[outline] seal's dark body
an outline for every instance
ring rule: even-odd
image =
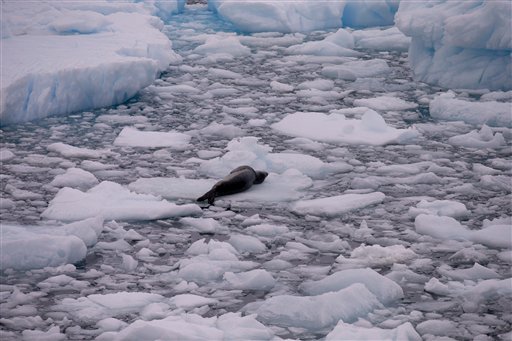
[[[230,174],[220,181],[215,184],[212,189],[196,200],[201,201],[208,200],[209,205],[213,204],[216,197],[239,193],[249,189],[254,184],[261,184],[267,176],[268,172],[256,171],[252,168],[248,166],[240,166],[230,172]]]

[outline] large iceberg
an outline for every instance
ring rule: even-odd
[[[238,1],[222,0],[208,0],[208,7],[222,18],[232,23],[236,29],[242,32],[281,32],[285,33],[294,32],[306,32],[310,31],[337,28],[344,26],[356,28],[361,28],[392,25],[394,21],[394,15],[398,8],[399,0],[374,0],[352,1],[341,0],[321,1],[311,0],[289,1],[277,1],[243,0]]]
[[[6,2],[2,4],[2,38],[0,42],[2,51],[1,78],[1,100],[0,117],[2,125],[107,106],[122,103],[153,82],[158,75],[171,63],[181,62],[181,57],[173,52],[171,42],[161,31],[163,23],[155,14],[165,18],[183,7],[183,1],[149,1],[141,3],[113,2],[103,0],[92,2],[75,2],[43,1],[35,3]]]
[[[512,32],[510,28],[512,24],[512,3],[508,1],[463,1],[432,0],[428,1],[402,1],[395,19],[397,27],[408,36],[413,37],[409,51],[409,61],[417,79],[429,83],[451,88],[485,88],[493,90],[504,89],[512,89],[512,70],[511,66]]]

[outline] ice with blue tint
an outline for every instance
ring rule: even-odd
[[[240,1],[218,0],[208,1],[209,8],[225,20],[230,21],[240,32],[307,32],[315,30],[338,28],[344,26],[358,28],[393,25],[395,12],[398,10],[399,0],[388,0],[348,1],[344,0],[326,1],[316,1],[312,0],[300,1],[269,1],[247,0]]]
[[[171,63],[180,63],[181,57],[173,52],[171,42],[161,31],[163,24],[152,12],[165,18],[183,8],[184,1],[155,1],[145,3],[114,3],[106,1],[96,1],[92,3],[80,3],[50,2],[30,3],[8,2],[2,5],[2,35],[1,44],[3,61],[1,67],[1,99],[0,117],[2,125],[118,104],[132,97],[141,89],[151,84],[160,73]]]
[[[449,88],[481,88],[495,90],[512,89],[512,69],[511,65],[512,35],[510,28],[512,24],[512,3],[508,1],[446,1],[433,0],[429,1],[402,1],[396,16],[396,24],[399,29],[408,36],[412,37],[412,41],[409,51],[409,61],[417,79],[429,83]]]

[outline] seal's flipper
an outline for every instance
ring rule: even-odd
[[[202,196],[197,199],[198,202],[208,200],[208,203],[211,205],[213,205],[215,198],[215,192],[213,189],[209,191]]]

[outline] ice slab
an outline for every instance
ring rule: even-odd
[[[464,204],[456,201],[448,200],[436,200],[432,201],[422,200],[414,207],[410,207],[408,214],[414,218],[420,214],[426,214],[442,216],[447,216],[455,218],[466,217],[470,213]]]
[[[220,197],[218,200],[261,202],[286,202],[296,200],[303,196],[303,190],[312,185],[312,180],[308,177],[297,171],[292,169],[284,172],[283,174],[270,173],[262,184],[254,185],[248,190],[237,194]],[[157,195],[169,200],[182,199],[188,199],[195,200],[209,190],[219,179],[197,179],[175,178],[146,178],[144,179],[139,179],[129,185],[130,189],[138,193],[144,193]]]
[[[465,100],[455,98],[455,94],[450,91],[435,97],[430,103],[430,114],[433,118],[451,121],[463,121],[470,124],[479,125],[485,124],[489,126],[504,127],[512,127],[511,103],[506,103],[493,101],[479,102],[472,102]]]
[[[335,79],[340,79],[349,81],[353,81],[359,78],[364,78],[383,77],[391,71],[391,70],[386,61],[379,59],[372,59],[370,60],[363,60],[349,61],[339,65],[328,65],[323,67],[321,72],[324,76]]]
[[[1,235],[0,242],[0,247],[2,251],[0,254],[0,268],[3,270],[10,268],[18,270],[25,270],[59,266],[64,264],[75,263],[85,258],[88,246],[92,246],[97,242],[97,238],[103,229],[103,219],[99,218],[92,218],[66,225],[58,226],[45,225],[39,226],[21,226],[6,224],[2,224],[0,231]]]
[[[256,320],[254,315],[243,316],[239,313],[226,313],[226,314],[207,318],[194,314],[184,314],[173,316],[169,316],[162,319],[156,319],[149,321],[137,320],[119,332],[107,332],[101,335],[97,339],[98,341],[117,340],[159,340],[165,341],[178,340],[188,341],[197,340],[210,340],[214,341],[231,340],[275,340],[273,331]]]
[[[207,175],[217,177],[224,177],[232,170],[241,165],[248,165],[257,170],[265,170],[268,172],[283,173],[295,169],[290,175],[293,179],[302,177],[297,171],[309,177],[316,178],[321,178],[332,172],[345,168],[346,165],[333,164],[325,163],[319,159],[310,155],[295,153],[271,153],[272,148],[258,143],[258,138],[250,136],[234,139],[229,142],[226,148],[227,152],[221,156],[201,163],[200,168],[200,172]],[[303,186],[306,186],[306,179],[304,179]],[[263,184],[263,185],[268,181],[268,177]]]
[[[377,97],[364,99],[357,99],[353,101],[355,106],[367,107],[376,110],[384,111],[385,110],[400,110],[415,109],[418,105],[418,104],[406,101],[396,97],[390,96],[381,96]]]
[[[105,1],[98,1],[93,4],[82,3],[44,2],[33,4],[6,3],[3,7],[2,38],[3,61],[1,71],[2,106],[0,112],[1,124],[8,124],[46,117],[50,115],[62,115],[122,103],[153,82],[160,72],[166,69],[169,63],[180,63],[181,57],[173,52],[171,42],[161,31],[163,25],[159,18],[151,15],[151,11],[142,4],[124,3],[115,4]],[[156,7],[164,8],[175,5],[176,1],[166,4],[160,1],[152,1]]]
[[[381,115],[369,108],[360,119],[347,119],[344,115],[335,113],[327,115],[322,113],[306,112],[301,112],[290,114],[280,121],[270,126],[275,130],[284,134],[296,137],[303,137],[318,141],[339,144],[352,144],[381,145],[393,143],[404,143],[413,140],[419,136],[419,132],[413,128],[405,129],[397,129],[386,124]]]
[[[196,204],[178,205],[174,204],[155,196],[147,194],[139,194],[132,192],[119,184],[108,181],[104,181],[96,186],[85,192],[67,187],[61,189],[50,203],[48,207],[42,214],[43,218],[65,221],[73,221],[85,219],[90,217],[101,216],[109,220],[150,220],[171,217],[194,215],[201,215],[201,209]]]
[[[306,328],[312,330],[317,330],[333,326],[340,320],[352,322],[374,310],[382,307],[382,303],[362,284],[357,283],[338,291],[325,293],[320,295],[312,296],[300,296],[284,295],[274,296],[265,300],[261,305],[254,310],[259,320],[267,324],[271,324],[283,327],[291,327]],[[242,309],[251,312],[254,308],[249,305]],[[354,297],[359,298],[354,301]]]
[[[302,200],[295,203],[291,206],[292,211],[298,214],[305,215],[309,214],[329,217],[341,215],[354,210],[381,203],[386,196],[380,192],[372,192],[374,193],[360,194],[344,194],[336,196],[307,200]]]
[[[387,329],[376,327],[362,327],[346,323],[339,321],[335,328],[326,336],[326,341],[347,340],[359,340],[363,341],[366,340],[399,341],[403,340],[416,341],[421,341],[422,339],[420,335],[416,331],[410,321],[392,329]]]
[[[510,15],[512,4],[508,1],[464,1],[456,2],[444,0],[435,3],[413,2],[402,2],[396,15],[396,24],[399,29],[412,39],[409,51],[409,60],[416,78],[421,81],[449,88],[481,88],[495,90],[506,90],[512,88],[510,52],[512,48],[512,34],[508,28],[512,25],[512,19]]]
[[[79,189],[86,190],[98,184],[99,182],[95,176],[91,173],[87,171],[83,170],[79,168],[68,168],[64,174],[57,175],[50,183],[51,186],[60,187],[70,187]]]
[[[474,130],[466,134],[454,136],[448,139],[448,142],[453,145],[466,147],[471,148],[497,148],[506,145],[505,139],[502,133],[497,132],[493,133],[492,129],[484,124],[480,130]],[[512,105],[510,108],[512,109]]]
[[[186,150],[189,146],[189,142],[192,136],[177,132],[141,131],[135,128],[129,127],[125,127],[114,141],[114,145],[121,146],[151,148],[159,148],[168,147],[172,149],[181,151]]]
[[[308,295],[317,295],[333,291],[337,291],[347,287],[355,283],[360,283],[365,285],[367,289],[371,291],[383,304],[388,304],[400,299],[404,296],[402,288],[393,281],[381,275],[375,271],[369,268],[364,269],[349,269],[336,272],[318,281],[306,281],[299,286],[302,291]]]
[[[415,227],[416,231],[422,234],[426,234],[439,239],[469,240],[493,248],[508,248],[512,247],[512,226],[505,224],[490,224],[485,226],[479,230],[471,230],[466,227],[453,218],[436,216],[432,215],[420,214],[415,218]]]

